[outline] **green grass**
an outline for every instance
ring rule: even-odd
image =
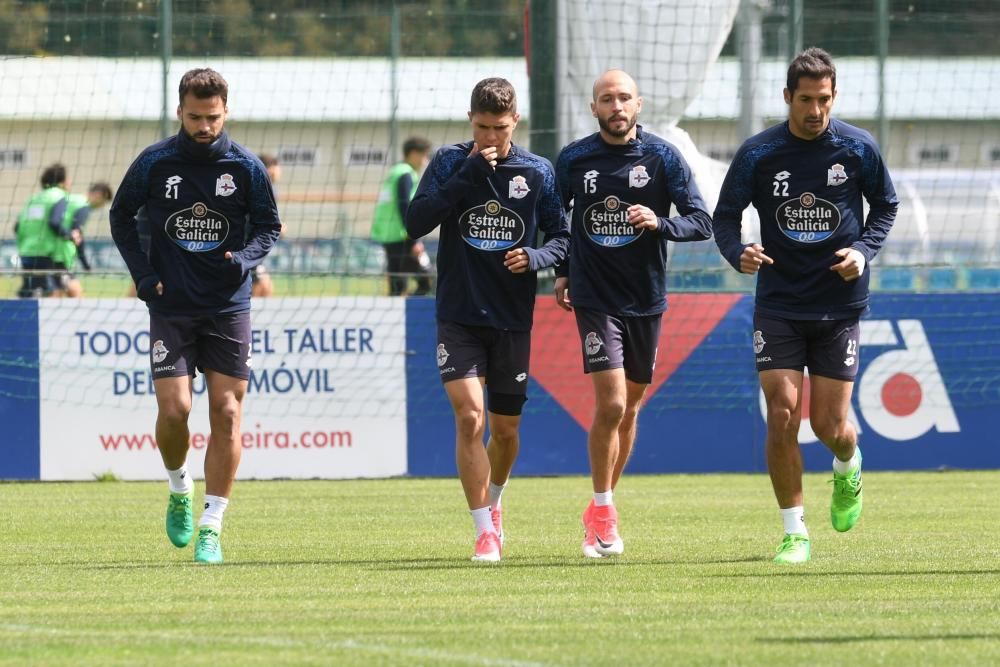
[[[828,524],[829,475],[807,475],[806,488],[814,561],[802,567],[776,566],[768,561],[781,536],[780,521],[765,475],[626,477],[617,496],[627,553],[617,560],[587,561],[579,555],[579,515],[587,500],[589,482],[579,477],[514,479],[505,499],[508,541],[502,564],[472,564],[472,529],[457,480],[427,480],[239,482],[226,517],[223,566],[195,566],[191,549],[173,549],[163,533],[166,483],[0,484],[4,529],[0,552],[0,664],[129,665],[133,664],[512,665],[869,665],[983,665],[1000,663],[1000,533],[992,522],[1000,503],[1000,472],[943,473],[867,473],[865,514],[853,532],[838,535]]]
[[[386,278],[381,275],[343,275],[339,274],[315,275],[272,274],[274,284],[275,296],[382,296],[388,293]],[[126,297],[132,281],[126,274],[96,274],[78,273],[84,292],[84,298],[107,298]],[[10,274],[0,276],[0,299],[15,299],[21,284],[21,276]]]

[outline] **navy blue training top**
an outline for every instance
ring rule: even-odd
[[[469,157],[473,145],[472,141],[443,147],[438,150],[422,177],[416,193],[408,208],[405,221],[408,234],[416,240],[441,225],[437,259],[438,277],[436,297],[437,319],[444,321],[516,331],[529,331],[532,325],[536,288],[536,270],[556,265],[564,259],[569,241],[568,223],[563,216],[552,167],[549,161],[513,145],[505,158],[498,160],[495,171],[480,154]],[[529,261],[528,272],[512,274],[504,265],[504,253],[515,248],[525,248]],[[536,247],[539,230],[544,236],[544,245]]]
[[[786,122],[772,127],[747,140],[738,151],[725,178],[714,217],[714,238],[724,258],[738,271],[745,244],[741,240],[742,211],[752,202],[760,217],[761,244],[774,265],[763,264],[757,276],[755,309],[762,314],[798,320],[843,319],[860,316],[868,307],[870,271],[866,269],[855,281],[846,281],[829,268],[842,260],[833,253],[846,247],[860,250],[869,265],[880,249],[895,220],[898,202],[893,184],[874,139],[868,132],[832,118],[827,129],[814,140],[802,140],[791,133]],[[864,221],[862,196],[870,205],[868,217]]]
[[[569,277],[569,296],[573,305],[619,316],[645,316],[659,314],[666,310],[666,269],[669,241],[681,242],[707,240],[711,235],[711,219],[689,166],[675,146],[637,126],[637,137],[622,145],[606,143],[598,132],[565,146],[557,160],[557,174],[563,205],[572,209],[570,259],[556,271]],[[627,207],[638,204],[649,207],[658,217],[657,230],[637,230],[627,222]],[[679,215],[669,218],[671,205],[675,206]]]
[[[252,152],[230,140],[225,132],[211,145],[196,144],[182,129],[179,133],[145,149],[131,165],[122,181],[109,213],[112,236],[127,265],[141,298],[145,299],[151,313],[199,315],[248,311],[250,307],[251,270],[263,260],[281,233],[274,193],[264,166]],[[150,240],[148,254],[140,246],[136,217],[141,208],[148,221]],[[153,288],[158,281],[163,283],[163,295],[156,295]],[[232,252],[232,260],[225,260],[226,251]]]

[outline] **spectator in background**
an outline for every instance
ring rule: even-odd
[[[101,208],[110,202],[113,196],[110,186],[105,182],[95,182],[90,186],[86,195],[68,194],[65,199],[66,204],[61,234],[55,241],[52,257],[53,267],[57,270],[58,282],[56,290],[60,296],[78,297],[82,296],[82,287],[79,280],[72,274],[78,259],[83,269],[90,271],[90,266],[86,256],[82,230],[93,210]]]
[[[273,282],[263,262],[254,269],[251,273],[253,297],[268,297],[273,295]],[[272,190],[281,177],[281,167],[277,157],[268,153],[260,153],[258,157],[264,165],[272,184]],[[282,222],[281,229],[282,235],[285,230],[285,224]],[[275,188],[275,197],[277,193]]]
[[[50,296],[55,289],[55,276],[50,273],[33,273],[53,269],[52,255],[57,242],[63,238],[63,220],[65,215],[68,180],[65,166],[55,163],[45,168],[40,178],[42,189],[31,197],[22,210],[15,225],[16,243],[22,269],[31,272],[25,274],[18,296],[24,298]]]
[[[422,242],[411,239],[407,233],[404,222],[409,203],[417,189],[418,176],[428,164],[431,146],[429,141],[421,137],[410,137],[403,144],[403,161],[393,166],[383,182],[375,210],[371,238],[382,244],[386,252],[389,289],[390,296],[407,295],[409,278],[407,274],[418,274],[416,295],[426,295],[431,293],[430,262]]]

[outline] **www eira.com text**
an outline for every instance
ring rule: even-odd
[[[349,448],[353,447],[352,431],[339,431],[321,430],[303,431],[296,437],[286,431],[257,431],[245,431],[241,435],[241,444],[244,449],[298,449]],[[157,449],[157,444],[154,435],[149,433],[114,433],[99,435],[100,444],[105,451]],[[191,448],[198,450],[206,448],[210,439],[208,433],[191,433],[190,442]]]

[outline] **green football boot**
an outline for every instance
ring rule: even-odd
[[[203,526],[199,528],[195,548],[194,561],[201,563],[223,563],[223,555],[220,542],[220,534],[218,530],[209,526]]]
[[[863,488],[861,470],[861,453],[859,448],[857,451],[858,465],[846,474],[840,474],[834,471],[832,482],[834,486],[830,508],[832,527],[839,532],[849,531],[857,522],[862,512]]]
[[[782,542],[778,548],[775,556],[773,562],[781,564],[796,564],[808,562],[811,557],[811,552],[810,541],[808,537],[800,534],[785,534]]]
[[[187,547],[193,536],[194,521],[193,516],[193,491],[186,494],[179,494],[171,492],[169,495],[168,506],[165,520],[166,532],[172,544],[179,548]]]

